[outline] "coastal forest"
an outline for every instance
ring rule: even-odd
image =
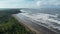
[[[0,13],[0,34],[29,34],[30,32],[22,25],[13,17],[10,15],[15,14],[21,12],[17,10],[1,10]]]

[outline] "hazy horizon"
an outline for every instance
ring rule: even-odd
[[[0,0],[0,8],[47,8],[45,7],[50,8],[52,7],[55,8],[53,7],[60,8],[60,0]]]

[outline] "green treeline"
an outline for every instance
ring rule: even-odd
[[[7,14],[0,14],[0,34],[29,34],[29,30],[28,32],[25,27],[20,24],[19,23],[18,21],[14,19],[11,15]]]

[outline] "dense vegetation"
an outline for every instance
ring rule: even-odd
[[[4,10],[0,10],[0,13],[2,13],[5,14],[3,13],[12,14],[21,13],[20,9],[6,9]]]
[[[5,13],[0,13],[0,34],[29,34],[29,30],[28,32],[25,27],[20,24],[19,23],[19,22],[12,17],[11,14]]]

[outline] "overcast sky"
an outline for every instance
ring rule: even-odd
[[[60,0],[0,0],[0,8],[34,8],[47,7],[59,7],[60,5]]]

